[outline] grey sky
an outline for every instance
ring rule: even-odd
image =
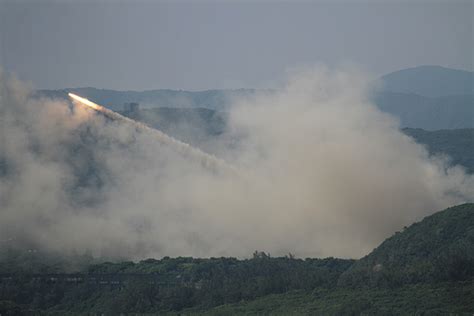
[[[324,63],[333,66],[350,62],[358,64],[377,75],[400,69],[419,65],[430,64],[469,70],[473,70],[473,1],[414,2],[404,1],[366,1],[293,3],[275,2],[166,2],[114,2],[110,1],[88,2],[77,1],[33,2],[0,0],[0,62],[5,69],[16,73],[20,79],[29,81],[39,88],[54,88],[88,86],[117,89],[154,89],[165,88],[199,90],[217,88],[270,87],[289,68],[318,63]]]

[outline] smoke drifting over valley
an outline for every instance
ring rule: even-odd
[[[30,89],[5,74],[0,74],[0,117],[1,121],[0,164],[0,236],[2,243],[34,245],[39,248],[63,252],[90,252],[96,256],[137,258],[171,256],[249,256],[256,248],[278,256],[290,252],[300,256],[316,256],[361,257],[394,232],[431,213],[449,206],[474,199],[474,179],[459,167],[450,167],[441,159],[429,157],[425,149],[400,132],[396,119],[379,111],[369,100],[369,78],[355,71],[328,70],[321,67],[290,76],[285,87],[277,92],[238,102],[231,107],[226,131],[213,146],[212,151],[241,170],[239,175],[207,169],[199,163],[181,156],[149,135],[120,122],[109,120],[84,107],[61,100],[32,98]]]

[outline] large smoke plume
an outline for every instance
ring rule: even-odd
[[[35,99],[20,82],[0,74],[0,237],[3,243],[23,243],[50,250],[65,252],[91,252],[96,256],[136,258],[170,256],[247,256],[257,249],[276,255],[291,253],[301,256],[327,256],[358,257],[365,254],[392,233],[434,211],[474,198],[474,180],[459,167],[448,167],[443,160],[429,157],[425,149],[400,132],[395,119],[381,112],[369,100],[368,79],[359,73],[351,71],[329,71],[320,67],[291,76],[286,86],[277,92],[236,103],[230,110],[227,132],[215,144],[213,152],[241,169],[241,174],[214,172],[192,161],[129,125],[108,120],[78,105],[72,106],[66,100]]]

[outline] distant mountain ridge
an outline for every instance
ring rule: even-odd
[[[124,103],[133,102],[138,102],[144,108],[158,107],[203,108],[225,110],[232,104],[235,99],[240,98],[252,97],[257,93],[266,92],[271,90],[242,89],[228,90],[215,90],[195,91],[173,90],[164,89],[141,91],[120,91],[104,89],[100,89],[89,87],[83,88],[69,88],[57,90],[38,90],[36,95],[54,98],[67,98],[67,93],[72,92],[116,111],[123,109]]]
[[[427,130],[474,128],[474,95],[456,95],[444,96],[433,98],[410,93],[400,93],[396,92],[382,91],[373,96],[374,103],[383,111],[393,115],[399,119],[401,128],[419,128]]]
[[[381,110],[397,117],[400,121],[400,127],[419,128],[428,130],[468,128],[474,128],[474,103],[473,72],[445,68],[438,66],[421,66],[391,73],[381,77],[382,89],[372,96],[372,100]],[[121,91],[91,88],[70,88],[59,90],[39,90],[37,95],[55,98],[67,98],[67,92],[73,92],[117,111],[123,109],[123,104],[129,102],[139,102],[143,108],[165,107],[170,108],[206,108],[221,111],[228,111],[235,101],[253,97],[262,93],[273,93],[275,90],[262,90],[250,89],[191,91],[171,90]]]
[[[452,69],[439,66],[427,65],[396,71],[385,75],[380,79],[383,83],[383,90],[394,92],[413,94],[429,97],[435,97],[455,95],[470,95],[474,94],[474,72]]]
[[[474,72],[446,68],[439,66],[420,66],[390,73],[381,77],[382,90],[374,95],[374,101],[382,111],[389,113],[399,118],[401,127],[421,128],[426,130],[474,128]]]

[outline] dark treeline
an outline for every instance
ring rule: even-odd
[[[130,262],[97,264],[89,266],[85,272],[72,274],[45,274],[42,279],[39,274],[17,273],[5,274],[0,282],[0,297],[4,304],[14,302],[20,306],[26,306],[31,310],[56,310],[80,312],[104,312],[113,314],[123,312],[137,312],[141,313],[167,311],[176,311],[191,307],[208,308],[219,305],[253,299],[270,294],[287,292],[291,290],[308,290],[318,287],[330,289],[336,286],[339,276],[355,261],[331,258],[321,259],[295,259],[290,255],[286,257],[273,258],[263,252],[255,252],[253,259],[243,260],[228,258],[195,259],[187,257],[155,259],[149,259],[136,263]]]

